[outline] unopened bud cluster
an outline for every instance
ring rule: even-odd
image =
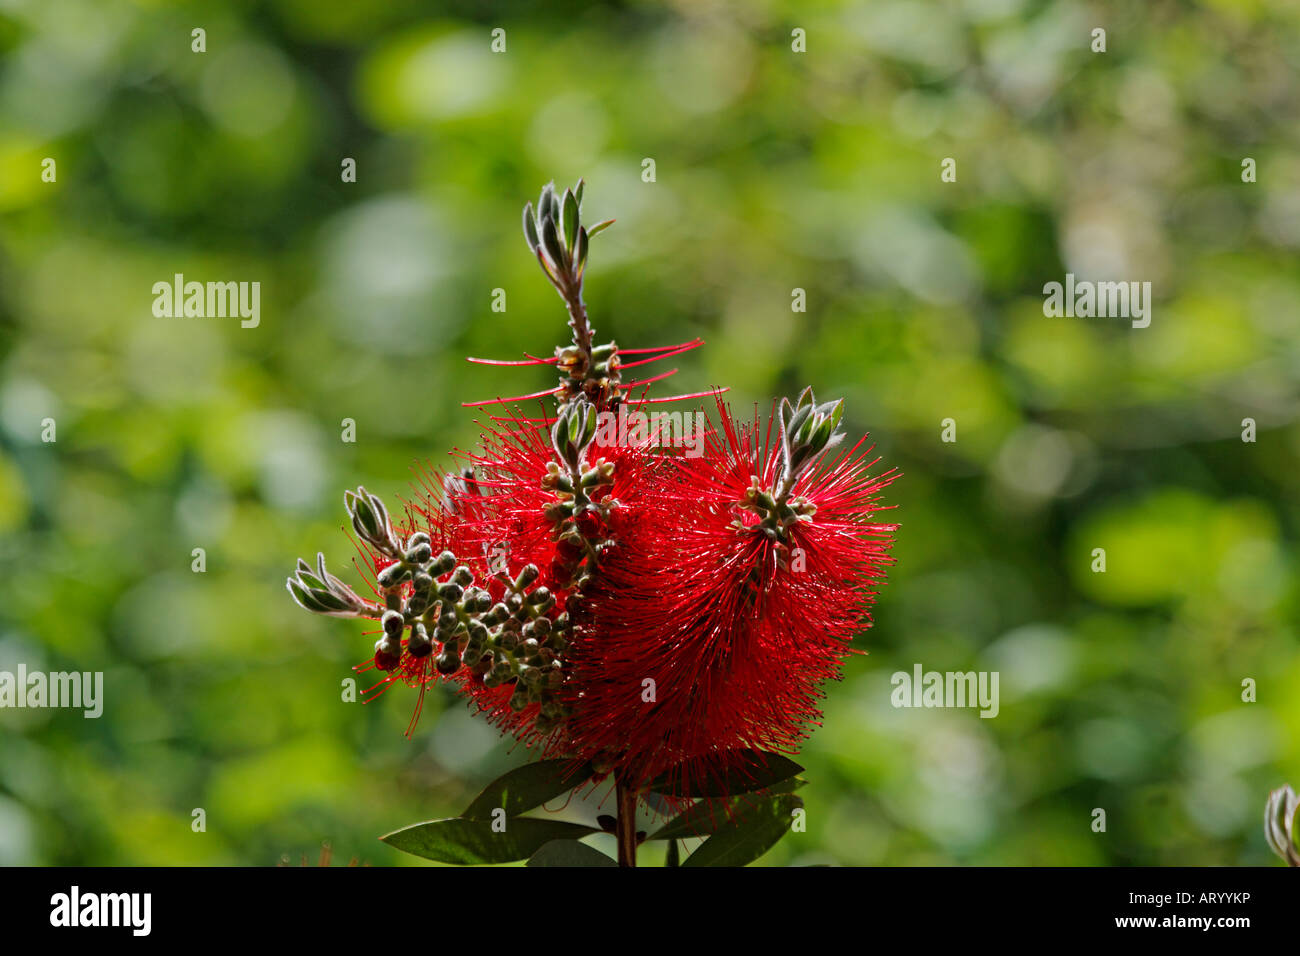
[[[315,572],[301,560],[296,575],[289,579],[289,589],[302,607],[322,614],[378,618],[383,632],[374,648],[374,665],[383,671],[394,671],[431,657],[435,671],[447,677],[465,667],[488,687],[514,685],[509,707],[519,712],[532,704],[541,705],[536,727],[542,733],[551,731],[567,716],[560,692],[564,682],[563,655],[571,638],[567,613],[551,618],[557,601],[548,588],[539,584],[540,572],[534,564],[525,565],[513,579],[503,573],[494,577],[503,586],[499,601],[450,550],[435,554],[429,534],[415,531],[401,545],[381,501],[361,488],[344,495],[354,530],[385,559],[376,576],[382,606],[337,591],[347,587],[325,571],[322,557]]]
[[[571,589],[581,587],[608,542],[603,538],[602,529],[611,511],[619,502],[606,494],[614,482],[615,465],[602,457],[588,467],[585,457],[597,431],[597,408],[582,397],[561,406],[551,434],[556,460],[547,463],[547,469],[541,480],[541,488],[555,495],[555,500],[544,507],[544,514],[552,524],[557,547],[555,577],[566,582]]]
[[[573,345],[558,347],[555,352],[557,361],[556,366],[560,374],[560,385],[565,390],[559,401],[564,402],[581,396],[600,406],[617,406],[621,398],[618,388],[621,384],[621,359],[615,342],[592,347],[589,355],[582,349]]]

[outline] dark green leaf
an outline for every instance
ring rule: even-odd
[[[561,223],[566,249],[573,251],[576,245],[579,222],[579,214],[578,203],[572,191],[567,189],[564,194],[561,215]]]
[[[699,797],[717,797],[758,791],[801,773],[805,769],[785,756],[749,749],[737,750],[720,761],[730,768],[723,777],[710,776],[702,780],[693,780],[687,788],[690,792],[684,791],[680,769],[670,770],[649,785],[647,789],[674,796]]]
[[[570,867],[617,867],[616,861],[597,850],[576,840],[565,839],[552,841],[543,845],[528,861],[527,866]]]
[[[681,839],[706,835],[712,833],[723,824],[735,819],[746,819],[749,812],[772,796],[790,793],[806,784],[806,780],[800,777],[792,777],[764,789],[762,794],[742,794],[732,798],[710,798],[700,800],[676,816],[647,838],[651,840]]]
[[[743,817],[724,824],[683,862],[683,866],[744,866],[763,855],[788,832],[791,826],[793,811],[803,806],[803,799],[791,794],[783,794],[763,801],[745,810]]]
[[[730,801],[723,799],[710,799],[699,801],[675,817],[649,836],[649,840],[677,839],[705,835],[711,833],[720,825],[729,819],[727,807]]]
[[[665,867],[678,867],[681,865],[680,854],[680,850],[677,840],[672,840],[669,844],[665,862]]]
[[[568,260],[563,246],[559,238],[554,220],[547,219],[543,224],[542,242],[548,256],[554,265],[558,274],[568,271]]]
[[[562,821],[520,817],[507,820],[504,832],[494,832],[492,822],[454,818],[415,824],[385,835],[379,839],[395,848],[425,858],[446,863],[466,865],[503,863],[526,859],[547,843],[559,839],[577,839],[595,832],[592,828]]]
[[[592,771],[590,765],[584,764],[575,768],[571,760],[557,759],[530,763],[513,769],[489,783],[462,814],[463,818],[475,820],[490,820],[495,809],[504,809],[508,817],[516,816],[572,790],[590,778]]]

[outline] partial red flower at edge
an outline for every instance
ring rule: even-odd
[[[766,489],[778,482],[782,456],[772,423],[739,425],[719,400],[722,432],[709,435],[702,458],[678,460],[676,468],[649,476],[623,511],[615,532],[619,545],[610,551],[585,594],[587,637],[573,647],[571,745],[585,759],[620,754],[617,772],[637,787],[670,770],[695,780],[724,772],[727,752],[738,748],[793,753],[820,717],[821,683],[838,676],[854,635],[870,625],[869,607],[887,564],[894,525],[875,522],[879,492],[898,476],[893,471],[874,476],[863,443],[817,464],[796,481],[792,493],[816,507],[811,519],[794,522],[778,539],[760,531],[757,516],[742,505],[755,480]]]

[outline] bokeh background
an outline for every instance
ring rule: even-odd
[[[1260,828],[1267,791],[1300,778],[1300,654],[1296,566],[1300,515],[1300,85],[1300,8],[1289,0],[1075,3],[1023,0],[553,4],[324,0],[211,3],[4,0],[0,27],[0,669],[104,671],[106,712],[0,710],[0,864],[272,864],[333,845],[336,861],[419,864],[375,840],[397,825],[458,812],[484,782],[525,758],[445,691],[430,692],[418,733],[402,738],[415,696],[401,687],[368,707],[342,701],[341,683],[371,646],[358,625],[311,617],[292,605],[283,584],[298,555],[348,561],[341,490],[359,483],[390,498],[408,490],[411,464],[475,442],[474,414],[460,402],[546,387],[547,372],[468,366],[463,357],[547,353],[563,335],[563,310],[523,245],[518,211],[545,181],[587,179],[586,219],[618,218],[594,244],[586,294],[598,332],[630,348],[705,337],[708,347],[679,359],[678,391],[726,384],[742,408],[814,384],[820,396],[846,396],[851,431],[870,431],[886,464],[905,472],[888,494],[902,528],[878,613],[806,748],[808,832],[784,839],[764,864],[1262,864],[1272,861]],[[1150,329],[1113,319],[1044,318],[1041,286],[1065,275],[1152,282],[1156,301]],[[261,281],[261,324],[153,317],[151,286],[180,272],[193,279]],[[928,670],[998,670],[1002,712],[893,709],[889,676],[918,662]],[[942,158],[957,159],[957,183],[940,182]],[[41,181],[42,158],[57,160],[57,183]],[[1258,183],[1241,182],[1244,157],[1257,161]],[[506,53],[490,52],[492,29],[506,30]],[[343,158],[356,159],[357,182],[340,181]],[[942,419],[956,420],[957,442],[940,441]],[[191,572],[193,548],[206,549],[207,572]],[[193,28],[206,29],[206,53],[191,52]],[[1096,547],[1107,550],[1107,572],[1089,570]],[[1093,808],[1107,810],[1107,832],[1092,832]],[[356,420],[356,443],[340,440],[343,418]],[[792,312],[792,289],[806,290],[807,312]],[[1243,418],[1256,420],[1257,442],[1242,442]]]

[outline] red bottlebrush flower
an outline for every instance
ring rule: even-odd
[[[618,540],[584,594],[589,635],[573,646],[573,713],[569,722],[572,744],[583,757],[618,755],[619,773],[635,788],[676,766],[681,776],[698,778],[726,770],[727,752],[740,747],[791,753],[819,718],[819,684],[838,675],[854,634],[871,624],[868,609],[885,568],[894,525],[876,523],[879,492],[896,477],[891,471],[874,477],[863,443],[834,459],[812,464],[793,478],[782,502],[762,498],[781,485],[785,458],[770,425],[737,425],[719,400],[722,433],[710,433],[702,458],[677,460],[674,467],[648,477],[614,529]],[[767,509],[765,499],[786,509]]]
[[[725,388],[670,397],[646,397],[648,386],[674,375],[676,368],[627,382],[623,372],[691,351],[702,341],[623,351],[612,341],[597,345],[582,294],[591,239],[613,222],[581,223],[582,181],[561,196],[550,183],[523,211],[524,239],[567,310],[573,339],[553,354],[488,364],[553,367],[558,384],[511,401],[543,399],[540,417],[526,417],[499,399],[465,404],[505,408],[457,473],[419,472],[420,489],[396,522],[378,497],[359,487],[344,497],[373,598],[363,597],[328,571],[322,554],[314,566],[301,559],[286,584],[296,603],[315,614],[378,621],[373,657],[356,670],[383,674],[366,699],[401,681],[420,690],[408,736],[418,720],[425,690],[436,679],[451,681],[490,720],[528,745],[573,762],[574,782],[614,771],[618,817],[612,820],[621,865],[636,865],[638,794],[735,794],[764,753],[793,752],[820,717],[821,684],[838,675],[854,634],[871,624],[868,609],[883,578],[895,525],[876,522],[880,492],[896,475],[876,474],[863,442],[834,457],[843,403],[817,404],[809,389],[764,426],[737,424],[719,399],[721,430],[703,434],[703,415],[664,419],[641,412],[659,403],[721,394]],[[460,839],[477,841],[472,819],[419,824],[420,829],[454,822]],[[454,855],[396,842],[396,846],[446,861],[462,861]]]

